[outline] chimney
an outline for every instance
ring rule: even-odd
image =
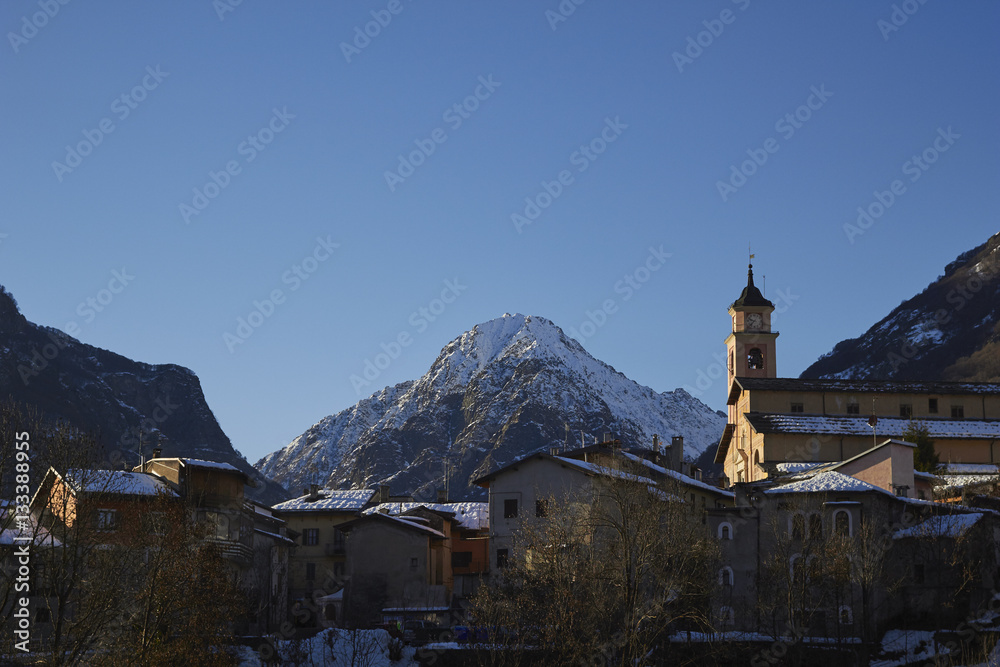
[[[437,503],[444,504],[448,503],[448,495],[446,489],[437,489]]]
[[[652,449],[656,454],[660,454],[660,443],[658,434],[653,434],[653,444]]]
[[[312,498],[317,498],[319,495],[319,485],[315,483],[311,483],[309,489],[309,496]]]
[[[390,498],[390,488],[388,484],[379,484],[379,499],[380,503],[385,503],[389,502]]]
[[[683,436],[673,436],[671,440],[670,450],[669,453],[670,469],[680,472],[683,459]]]
[[[153,449],[152,454],[152,459],[156,459],[160,458],[162,452],[161,448],[157,447]]]

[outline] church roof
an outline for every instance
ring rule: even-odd
[[[1000,383],[976,382],[909,381],[854,380],[848,379],[754,378],[736,377],[730,396],[730,401],[734,400],[741,390],[756,391],[827,392],[888,394],[892,393],[945,395],[966,394],[1000,394]]]
[[[747,420],[757,433],[823,434],[853,436],[873,434],[867,416],[830,416],[778,413],[745,412]],[[971,419],[955,420],[922,418],[919,422],[928,429],[930,438],[955,439],[990,439],[1000,437],[1000,420],[975,420]],[[876,434],[881,437],[898,437],[903,435],[912,421],[907,418],[895,418],[879,417]]]
[[[752,264],[748,265],[748,281],[739,298],[733,303],[731,307],[751,306],[764,306],[774,308],[773,303],[765,298],[757,287],[756,289],[753,281]]]

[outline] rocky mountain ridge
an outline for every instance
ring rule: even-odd
[[[339,489],[387,482],[395,493],[409,492],[428,500],[437,489],[448,488],[452,499],[481,497],[482,490],[470,484],[475,478],[530,452],[580,443],[582,431],[588,443],[608,432],[631,446],[652,446],[654,433],[668,443],[673,435],[685,436],[685,451],[693,458],[717,442],[726,418],[681,389],[662,394],[634,382],[591,355],[553,323],[541,317],[508,314],[479,325],[448,343],[423,377],[383,389],[351,407],[320,420],[284,448],[257,461],[256,468],[295,492],[313,482]]]

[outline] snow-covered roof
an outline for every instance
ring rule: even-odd
[[[769,494],[788,493],[816,493],[849,492],[863,492],[874,491],[892,496],[885,490],[863,481],[835,471],[827,471],[806,479],[794,482],[764,491]]]
[[[488,502],[470,502],[450,503],[392,502],[382,503],[368,508],[363,511],[364,515],[379,512],[391,515],[400,515],[417,508],[422,507],[435,511],[449,513],[454,515],[454,519],[463,530],[483,530],[488,528]]]
[[[938,537],[957,538],[962,536],[982,518],[983,514],[979,512],[964,514],[957,514],[933,516],[913,526],[898,530],[893,535],[894,540],[913,537],[922,538],[934,538]]]
[[[178,498],[178,494],[159,478],[147,473],[110,470],[99,470],[69,469],[62,477],[75,493],[99,493],[129,495],[145,495],[154,496],[160,494]]]
[[[412,529],[417,529],[431,534],[436,537],[445,538],[445,535],[439,531],[428,526],[416,520],[409,520],[405,517],[395,516],[379,513],[375,513],[367,516],[375,517],[379,517],[386,520],[392,521]]]
[[[775,469],[779,472],[787,474],[794,474],[804,472],[823,464],[819,462],[782,462],[775,465]]]
[[[189,458],[181,458],[180,461],[185,465],[204,468],[212,468],[232,471],[242,473],[239,469],[229,463]]]
[[[267,531],[258,528],[254,528],[254,532],[271,538],[279,542],[283,542],[287,544],[295,544],[294,541],[287,537],[279,534]]]
[[[636,475],[612,468],[585,461],[557,456],[552,457],[559,462],[564,464],[568,464],[590,474],[626,480],[655,486],[655,481],[646,477]]]
[[[708,484],[678,472],[665,468],[634,454],[627,452],[621,452],[621,455],[629,460],[644,466],[652,470],[658,474],[669,477],[683,484],[704,490],[731,498],[735,497],[733,493]]]
[[[7,527],[0,531],[0,546],[8,546],[33,542],[35,547],[50,546],[61,546],[61,542],[50,534],[48,530],[38,524],[33,515],[26,515],[22,521],[27,520],[23,530],[18,525],[18,518],[10,517],[5,508],[4,513],[0,515]]]
[[[1000,470],[996,464],[945,463],[941,465],[938,470],[938,474],[943,475],[976,475],[997,474]]]
[[[376,491],[372,489],[357,489],[347,490],[319,489],[317,497],[313,498],[309,495],[303,496],[274,505],[273,509],[282,512],[318,512],[341,511],[355,512],[361,510],[371,499]]]
[[[750,412],[745,416],[757,433],[792,433],[872,436],[872,430],[868,423],[868,417],[836,416]],[[958,420],[922,419],[920,423],[927,428],[931,438],[959,439],[983,439],[1000,437],[1000,420]],[[876,432],[879,437],[902,437],[912,421],[906,418],[879,417]]]

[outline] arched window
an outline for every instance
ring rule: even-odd
[[[729,353],[728,370],[733,373],[734,367],[734,351],[730,349]]]
[[[754,463],[756,467],[760,467],[760,450],[757,450],[754,454]]]
[[[846,510],[841,509],[834,512],[834,525],[835,533],[840,536],[848,537],[852,536],[852,525],[850,512]]]
[[[728,522],[722,522],[718,527],[717,535],[719,540],[733,540],[733,529],[732,525]]]
[[[838,615],[840,624],[845,625],[851,625],[853,622],[853,616],[852,609],[848,606],[845,605],[840,607]]]
[[[764,369],[764,359],[762,351],[758,348],[752,348],[747,355],[747,369]]]
[[[721,606],[719,612],[719,619],[720,625],[726,627],[726,626],[731,627],[735,625],[734,610],[728,606]]]
[[[810,514],[809,527],[809,535],[810,539],[821,539],[823,532],[821,515],[817,513]]]
[[[720,586],[733,586],[734,578],[734,574],[732,570],[729,566],[725,566],[718,571],[718,581]]]

